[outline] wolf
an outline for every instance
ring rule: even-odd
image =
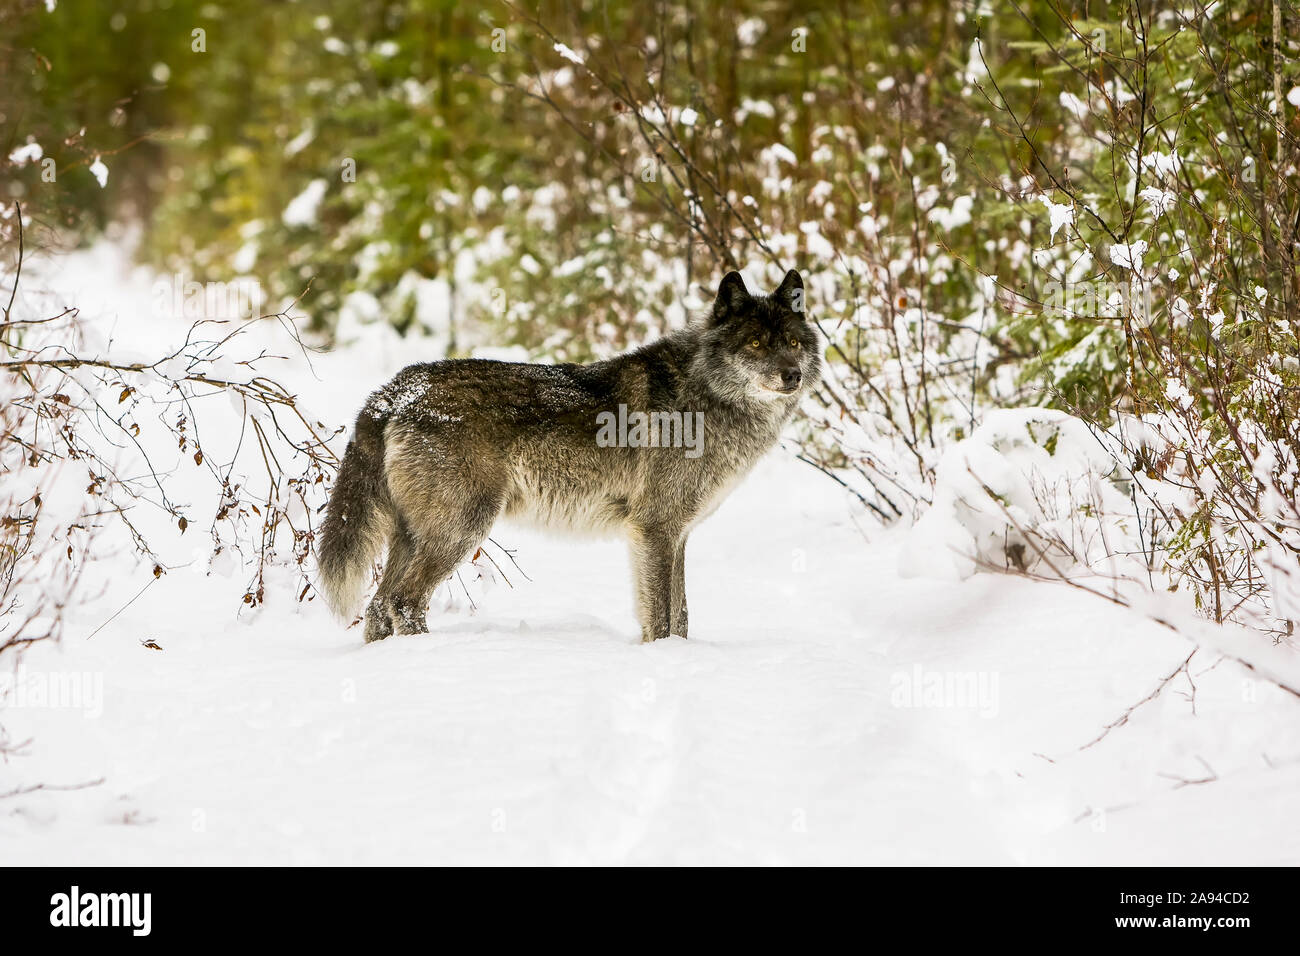
[[[387,556],[378,588],[365,613],[365,642],[427,631],[426,612],[432,591],[481,545],[500,516],[555,530],[626,536],[630,544],[642,641],[689,634],[684,565],[687,535],[778,440],[805,395],[821,378],[819,339],[805,309],[803,279],[792,269],[769,295],[751,295],[738,271],[725,275],[708,312],[656,342],[603,362],[553,365],[460,359],[410,365],[369,397],[358,416],[330,496],[317,553],[322,593],[340,617],[352,618],[369,582],[373,563],[387,544]],[[628,421],[629,409],[653,421],[698,421],[695,451],[656,435],[610,441],[612,420]]]

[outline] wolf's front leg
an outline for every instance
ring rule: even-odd
[[[684,557],[686,540],[684,535],[679,541],[675,549],[673,562],[671,600],[671,632],[684,638],[688,637],[688,614],[685,587]]]
[[[632,549],[643,643],[667,637],[671,630],[673,578],[676,536],[657,530],[639,530],[632,533]]]

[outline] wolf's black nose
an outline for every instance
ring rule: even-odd
[[[783,387],[792,390],[800,384],[802,379],[802,371],[797,367],[793,367],[782,370],[781,377]]]

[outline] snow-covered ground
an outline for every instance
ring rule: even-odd
[[[13,864],[456,863],[1299,864],[1300,702],[1207,649],[1124,723],[1086,747],[1181,666],[1194,645],[1139,614],[1065,586],[981,573],[960,582],[897,573],[907,529],[879,530],[862,519],[835,483],[776,451],[691,538],[687,558],[692,637],[639,644],[626,554],[619,542],[570,541],[505,527],[498,532],[527,574],[474,595],[477,605],[429,615],[434,633],[363,646],[361,635],[287,592],[238,617],[238,582],[179,570],[165,575],[90,639],[86,637],[152,578],[146,566],[103,569],[107,591],[75,611],[62,644],[35,646],[21,662],[26,675],[84,675],[81,707],[9,706],[0,716],[12,739],[34,738],[26,753],[0,767],[0,792],[24,785],[97,785],[0,799],[0,861]],[[309,404],[341,419],[409,353],[323,355],[299,383]]]

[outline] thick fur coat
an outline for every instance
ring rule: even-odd
[[[689,532],[779,439],[780,433],[820,374],[818,339],[804,311],[802,280],[793,270],[770,296],[751,296],[737,272],[724,277],[708,317],[638,350],[592,365],[547,365],[474,360],[452,360],[411,365],[371,396],[359,414],[330,499],[318,554],[324,595],[338,614],[352,615],[369,582],[373,562],[387,545],[387,557],[377,593],[366,611],[365,638],[372,642],[396,633],[422,633],[431,591],[478,548],[501,515],[558,530],[627,536],[631,546],[643,641],[688,633],[684,550]]]

